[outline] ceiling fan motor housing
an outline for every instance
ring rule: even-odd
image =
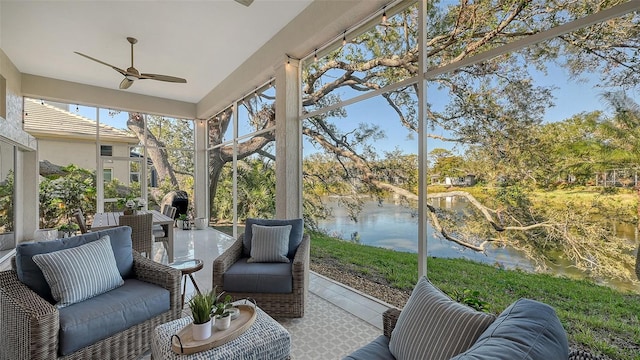
[[[124,76],[131,80],[133,80],[137,79],[140,75],[139,71],[133,67],[129,67],[127,70],[128,75]],[[130,74],[132,75],[129,75]]]

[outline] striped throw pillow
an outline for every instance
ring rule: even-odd
[[[33,260],[42,272],[51,289],[52,296],[57,302],[56,307],[61,308],[85,300],[106,292],[122,285],[124,282],[117,268],[115,257],[113,253],[109,236],[107,235],[95,241],[76,247],[33,256]]]
[[[441,360],[447,360],[471,347],[483,331],[495,320],[495,316],[477,311],[454,301],[430,283],[426,277],[422,277],[418,282],[405,306],[401,312],[389,343],[389,350],[397,360],[413,360],[418,359]]]
[[[264,226],[253,224],[252,227],[251,252],[251,256],[247,261],[248,263],[255,262],[279,262],[286,263],[290,262],[287,256],[289,245],[289,237],[292,225],[278,226]]]

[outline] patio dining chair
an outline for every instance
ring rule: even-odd
[[[163,204],[162,212],[163,214],[168,215],[169,210],[170,212],[171,205],[169,204],[165,204],[164,206]]]
[[[153,239],[152,229],[153,223],[153,213],[145,213],[147,214],[127,215],[121,215],[119,219],[119,225],[131,227],[132,231],[131,236],[134,250],[144,254],[146,257],[150,258],[152,249]]]
[[[89,232],[89,230],[87,226],[85,218],[81,209],[77,209],[74,213],[74,217],[79,227],[82,234]]]
[[[162,242],[166,252],[168,252],[168,231],[173,231],[172,227],[168,225],[154,225],[153,232],[154,242]],[[163,214],[174,219],[177,208],[172,206],[165,206],[165,211],[164,209]]]

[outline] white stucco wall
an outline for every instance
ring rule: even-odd
[[[96,158],[96,141],[90,141],[52,139],[40,138],[38,141],[38,157],[39,161],[46,160],[56,165],[66,166],[72,164],[86,169],[93,170],[97,169]],[[129,185],[129,161],[123,160],[104,161],[104,169],[113,169],[113,177],[118,179],[125,185]],[[113,146],[112,157],[130,157],[128,144],[116,143],[105,143],[102,145],[109,145]]]
[[[0,106],[0,116],[5,120],[0,120],[0,140],[15,145],[17,149],[15,169],[15,181],[16,187],[14,200],[15,204],[15,234],[17,242],[31,239],[33,232],[38,228],[38,182],[37,143],[34,138],[22,130],[23,108],[21,74],[4,52],[0,47],[0,73],[2,89],[0,93],[0,100],[4,106]]]

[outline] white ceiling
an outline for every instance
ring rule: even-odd
[[[134,47],[134,66],[141,72],[175,76],[187,79],[187,85],[150,80],[138,80],[126,91],[141,94],[194,103],[198,102],[297,15],[310,4],[313,0],[256,0],[248,8],[232,0],[168,1],[91,1],[87,0],[65,1],[14,1],[0,0],[0,47],[21,73],[30,74],[118,90],[122,76],[112,69],[73,53],[78,51],[123,69],[130,67],[130,46],[126,39],[127,35],[137,38],[138,42]]]

